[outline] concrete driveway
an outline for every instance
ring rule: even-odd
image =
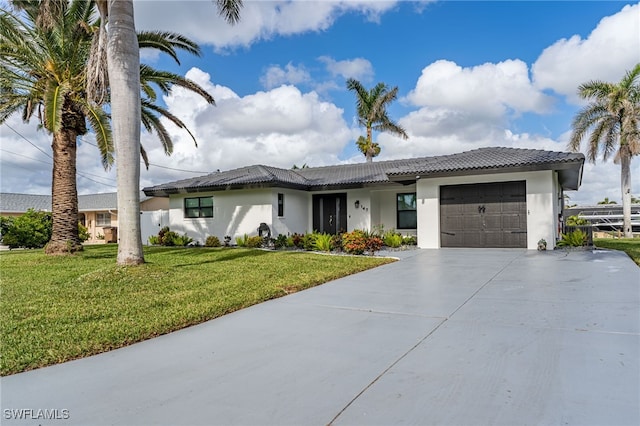
[[[538,425],[640,425],[640,270],[623,252],[585,252],[451,249],[404,252],[404,260],[256,306],[191,328],[97,356],[1,379],[2,424],[229,425],[401,425]]]

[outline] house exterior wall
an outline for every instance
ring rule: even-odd
[[[386,189],[358,189],[310,192],[280,188],[207,192],[171,195],[169,199],[169,227],[175,232],[187,234],[197,242],[203,245],[207,236],[214,235],[222,240],[227,235],[232,236],[232,241],[246,233],[251,236],[258,234],[257,229],[260,223],[265,222],[271,229],[272,238],[282,234],[304,233],[313,232],[312,198],[314,194],[347,193],[347,230],[364,229],[368,230],[381,225],[387,230],[396,229],[396,193],[415,192],[415,185]],[[186,218],[184,214],[184,198],[213,196],[214,218]],[[278,217],[278,193],[284,194],[284,216]],[[417,230],[399,230],[405,235],[415,235]],[[360,206],[355,207],[356,200]]]
[[[232,241],[237,237],[245,234],[252,235],[257,235],[257,228],[261,222],[270,223],[272,216],[272,192],[268,189],[263,190],[240,190],[216,192],[208,192],[172,195],[170,197],[169,217],[171,230],[189,235],[196,242],[203,244],[208,236],[217,236],[221,240],[227,235],[232,237]],[[213,196],[213,218],[186,218],[184,212],[184,198],[206,197]]]
[[[351,232],[356,229],[370,229],[372,222],[372,214],[376,209],[373,202],[370,190],[365,189],[347,190],[347,231]],[[359,207],[355,208],[355,201],[359,201]]]
[[[403,235],[416,235],[416,229],[397,229],[397,194],[410,193],[416,192],[416,184],[413,185],[399,186],[392,189],[376,190],[371,192],[374,200],[375,209],[373,209],[374,213],[372,216],[372,225],[375,227],[383,227],[384,230],[395,230],[399,232]]]
[[[141,202],[140,206],[140,210],[143,211],[169,210],[169,198],[163,197],[153,197]]]
[[[113,227],[117,227],[118,222],[116,212],[104,210],[106,211],[83,211],[79,212],[79,216],[84,215],[84,224],[87,228],[90,238],[85,242],[91,244],[102,243],[106,242],[104,238],[105,233],[104,229],[106,225],[98,225],[98,213],[106,214],[110,214],[110,222],[109,226]]]
[[[284,189],[273,189],[271,192],[271,203],[272,209],[270,221],[265,221],[271,228],[272,237],[276,237],[280,234],[286,235],[295,233],[302,234],[306,233],[310,231],[311,217],[311,194],[305,191],[300,191]],[[284,216],[278,217],[278,193],[284,194]]]
[[[440,248],[440,202],[439,198],[440,186],[448,185],[484,183],[515,181],[526,181],[527,221],[527,249],[537,249],[537,242],[542,238],[546,239],[548,249],[554,249],[557,234],[558,200],[558,191],[560,187],[556,172],[549,170],[540,171],[463,176],[422,179],[417,182],[417,215],[418,227],[417,234],[419,248]]]

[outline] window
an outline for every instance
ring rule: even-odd
[[[284,194],[282,193],[278,193],[278,202],[277,200],[278,206],[278,217],[284,217]]]
[[[213,197],[198,197],[196,198],[185,198],[184,202],[185,210],[185,218],[202,218],[213,217]]]
[[[397,229],[417,229],[416,198],[416,193],[403,193],[401,194],[397,194]]]
[[[104,227],[105,226],[111,226],[111,214],[107,212],[108,213],[97,213],[96,218],[96,226]]]

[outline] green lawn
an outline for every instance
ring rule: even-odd
[[[84,252],[72,257],[48,257],[40,250],[4,252],[0,254],[0,301],[1,375],[7,375],[98,353],[123,346],[215,318],[239,309],[393,261],[389,259],[368,257],[328,256],[302,252],[273,252],[245,249],[175,248],[150,247],[145,249],[146,264],[136,267],[118,267],[115,263],[116,245],[87,246]]]
[[[640,238],[615,239],[609,238],[603,239],[594,239],[594,245],[599,248],[606,248],[618,250],[623,251],[629,255],[634,262],[640,266]]]

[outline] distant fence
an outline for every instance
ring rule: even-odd
[[[578,229],[584,232],[587,236],[587,240],[586,245],[591,246],[593,245],[593,229],[591,225],[571,226],[566,225],[565,224],[563,233],[568,234]]]

